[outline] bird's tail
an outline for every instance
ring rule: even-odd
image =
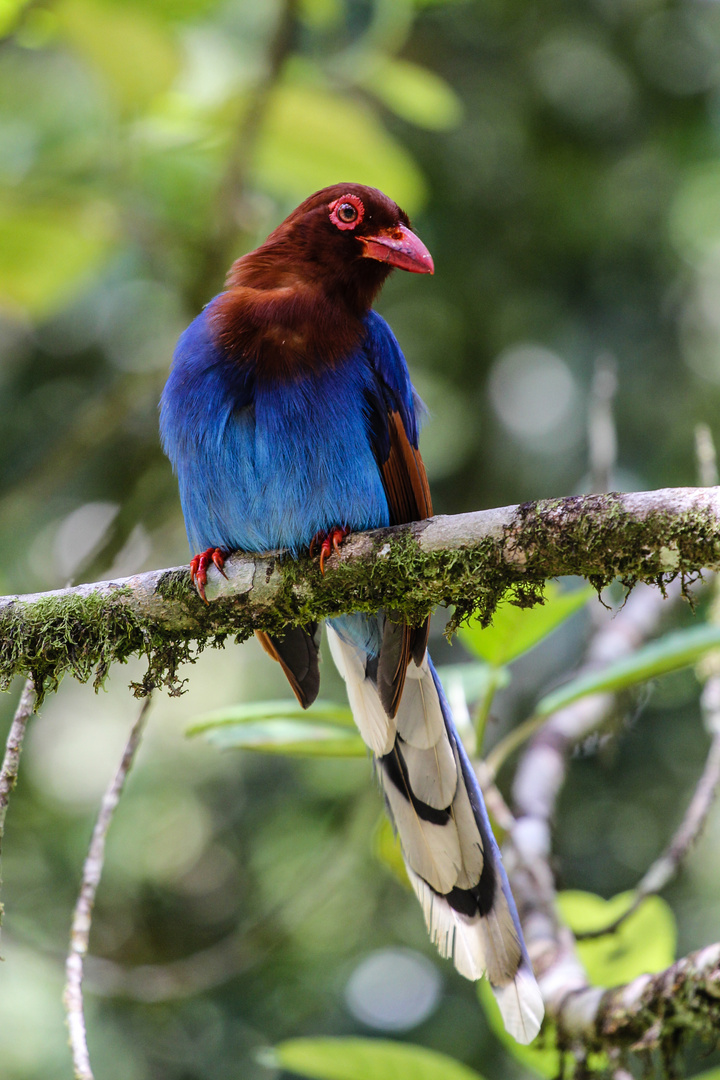
[[[377,658],[373,621],[363,616],[349,616],[328,625],[329,642],[334,661],[346,684],[351,707],[362,737],[373,753],[387,806],[399,836],[410,881],[420,901],[430,935],[442,955],[452,958],[458,971],[472,981],[487,975],[508,1030],[519,1043],[529,1043],[539,1030],[545,1008],[532,969],[499,850],[492,832],[480,788],[456,730],[440,683],[427,652],[420,666],[410,661],[400,704],[394,719],[386,715],[377,688]]]

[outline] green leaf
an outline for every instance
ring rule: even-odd
[[[103,209],[92,205],[74,206],[63,203],[23,204],[10,199],[0,201],[0,301],[11,308],[16,307],[34,316],[46,316],[65,302],[95,273],[110,247],[112,232],[108,218]]]
[[[139,10],[143,13],[151,12],[155,18],[171,21],[176,21],[192,19],[196,20],[201,16],[210,12],[217,7],[217,0],[109,0],[113,5],[127,9]]]
[[[583,606],[595,591],[591,586],[569,591],[561,591],[556,583],[550,582],[547,588],[544,602],[529,608],[522,608],[505,602],[496,611],[491,625],[483,628],[478,621],[460,628],[459,636],[464,645],[473,653],[495,666],[504,665],[531,649]]]
[[[425,183],[417,166],[406,150],[384,129],[374,112],[362,103],[315,86],[290,83],[274,88],[255,153],[254,174],[260,187],[281,198],[293,201],[306,197],[307,193],[345,179],[377,187],[384,191],[412,214],[425,200]]]
[[[229,706],[201,716],[188,728],[186,734],[192,736],[205,732],[212,728],[273,719],[298,719],[344,725],[356,731],[350,707],[318,699],[309,711],[305,709],[295,700],[266,700]]]
[[[481,1080],[480,1074],[452,1058],[417,1045],[400,1043],[387,1040],[354,1038],[301,1038],[284,1042],[275,1047],[267,1063],[316,1080]]]
[[[342,21],[343,13],[342,0],[300,0],[300,6],[299,10],[300,16],[306,23],[314,29],[320,28],[325,29],[336,26]]]
[[[298,756],[350,757],[363,757],[367,755],[367,748],[359,736],[338,725],[316,724],[296,720],[268,719],[268,720],[211,729],[205,733],[206,740],[222,749],[241,749]]]
[[[557,1080],[558,1076],[571,1075],[577,1061],[571,1052],[561,1053],[557,1046],[557,1026],[546,1018],[539,1036],[530,1045],[521,1045],[506,1031],[503,1020],[492,989],[486,979],[482,979],[477,985],[478,995],[489,1024],[494,1034],[513,1058],[533,1073],[549,1080]],[[609,1067],[606,1055],[597,1053],[588,1054],[587,1065],[591,1071],[601,1073]]]
[[[264,752],[307,756],[366,757],[367,748],[355,728],[349,708],[326,702],[317,702],[310,711],[303,710],[298,702],[280,701],[264,701],[230,707],[202,717],[187,730],[187,736],[205,735],[206,740],[223,749],[244,749]]]
[[[462,119],[463,110],[461,102],[450,85],[433,71],[402,59],[385,56],[374,61],[362,80],[364,86],[400,117],[428,130],[446,131],[458,126]]]
[[[404,860],[399,839],[387,815],[383,814],[379,820],[373,837],[373,851],[378,860],[390,871],[397,881],[410,890],[411,886]]]
[[[24,10],[29,6],[31,0],[4,0],[0,5],[0,38],[1,38],[12,32]]]
[[[536,716],[547,716],[580,698],[591,694],[603,692],[617,692],[634,685],[693,664],[708,651],[720,647],[720,626],[703,625],[671,633],[603,669],[582,675],[553,691],[540,700],[535,711]]]
[[[674,913],[661,897],[651,896],[626,920],[614,934],[578,942],[578,952],[592,985],[610,987],[630,981],[642,973],[655,973],[663,970],[673,963],[675,955],[677,931]],[[561,913],[574,932],[585,932],[600,929],[611,923],[628,908],[633,898],[632,892],[619,894],[608,900],[591,893],[572,890],[562,892],[557,896]]]
[[[122,108],[132,112],[169,88],[180,69],[180,55],[174,38],[164,25],[136,7],[128,10],[116,4],[104,3],[100,0],[64,0],[53,8],[57,16],[60,33],[86,58],[104,78]]]
[[[715,160],[687,170],[684,181],[680,186],[672,207],[669,221],[671,237],[677,250],[686,258],[694,261],[703,257],[714,248],[720,235],[720,208],[717,197],[718,185],[720,181],[720,166]]]

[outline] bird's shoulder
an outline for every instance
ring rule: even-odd
[[[212,301],[190,324],[178,339],[169,376],[163,391],[160,404],[161,433],[165,443],[182,430],[192,430],[200,424],[222,423],[226,417],[252,403],[255,390],[253,369],[248,365],[239,364],[228,355],[214,335],[210,316]]]
[[[425,406],[413,386],[405,357],[393,332],[386,320],[372,309],[365,318],[366,334],[364,349],[374,372],[380,399],[378,405],[383,404],[387,413],[397,413],[409,441],[414,449],[418,448],[419,430],[426,413]]]

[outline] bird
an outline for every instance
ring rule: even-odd
[[[397,204],[375,187],[341,182],[309,195],[257,248],[234,261],[222,290],[181,334],[160,404],[161,441],[176,474],[191,553],[190,573],[203,600],[210,566],[223,570],[229,552],[286,549],[291,557],[319,549],[320,567],[349,533],[425,519],[432,515],[431,497],[418,440],[425,409],[412,384],[405,358],[388,323],[373,309],[373,301],[393,269],[432,275],[433,258]],[[372,756],[387,809],[399,838],[409,880],[420,902],[431,940],[472,981],[487,975],[509,1033],[520,1043],[530,1043],[542,1025],[543,1001],[525,946],[517,911],[476,776],[455,727],[443,689],[427,649],[428,624],[411,627],[396,612],[350,613],[327,621],[329,651],[345,683],[356,725]],[[280,664],[300,705],[307,709],[319,693],[320,624],[256,635],[266,652]]]

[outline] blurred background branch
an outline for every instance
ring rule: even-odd
[[[80,890],[73,914],[69,950],[66,962],[66,983],[63,999],[65,1005],[74,1070],[77,1080],[94,1080],[89,1057],[82,987],[84,974],[84,962],[87,954],[94,904],[103,869],[107,834],[140,742],[151,700],[147,697],[132,728],[118,768],[103,797],[83,868]]]
[[[5,829],[5,823],[10,796],[17,783],[21,753],[27,724],[33,714],[35,707],[35,693],[32,679],[28,679],[23,688],[6,741],[4,757],[0,771],[0,857],[2,853],[2,845]]]

